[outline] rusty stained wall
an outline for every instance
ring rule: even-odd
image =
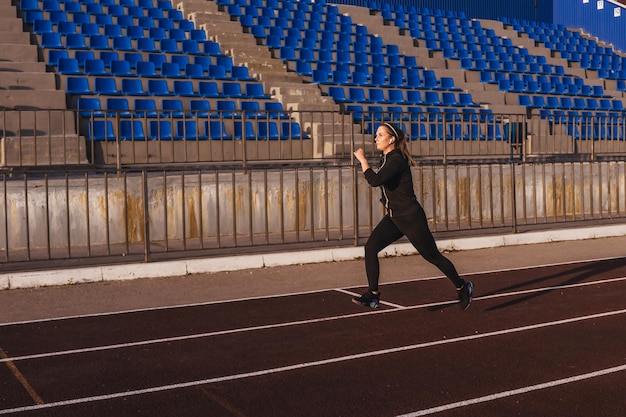
[[[147,218],[151,241],[203,238],[232,237],[236,231],[238,238],[247,239],[252,235],[294,233],[323,235],[326,230],[352,229],[358,208],[358,222],[361,227],[375,224],[383,214],[379,190],[369,187],[360,171],[349,167],[298,171],[284,170],[229,173],[173,174],[148,176],[145,188],[140,174],[130,174],[125,178],[83,178],[69,180],[67,190],[64,180],[29,180],[25,191],[25,181],[6,181],[6,193],[0,200],[0,226],[0,248],[26,248],[46,248],[48,244],[60,248],[108,244],[115,245],[143,243]],[[514,168],[516,210],[519,224],[579,219],[602,218],[626,215],[625,161],[595,163],[533,164],[421,166],[413,169],[416,194],[436,230],[465,228],[496,227],[511,221]]]

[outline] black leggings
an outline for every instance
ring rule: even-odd
[[[379,276],[380,272],[378,254],[383,249],[405,235],[422,257],[432,264],[438,267],[452,282],[458,288],[462,287],[464,282],[459,276],[456,269],[450,260],[443,256],[437,247],[433,236],[428,226],[427,220],[423,209],[420,206],[418,212],[405,216],[397,216],[391,217],[387,215],[382,219],[372,232],[365,245],[365,266],[370,291],[378,291]]]

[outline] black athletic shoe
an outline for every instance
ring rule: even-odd
[[[472,301],[473,294],[474,288],[474,284],[470,281],[465,281],[464,285],[459,289],[457,290],[460,306],[464,310],[468,309]]]
[[[355,296],[352,300],[354,303],[365,307],[378,308],[380,307],[380,291],[378,294],[374,294],[369,290],[360,296]]]

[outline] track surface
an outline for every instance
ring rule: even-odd
[[[379,310],[366,309],[350,303],[351,295],[365,290],[361,287],[339,288],[273,296],[34,320],[0,324],[0,415],[33,416],[257,416],[476,416],[622,416],[626,407],[623,389],[626,378],[626,338],[624,334],[626,279],[626,258],[609,259],[494,271],[464,275],[476,283],[476,298],[468,311],[459,310],[452,285],[439,276],[382,285],[384,306]]]

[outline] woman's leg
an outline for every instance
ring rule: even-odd
[[[372,232],[365,245],[365,265],[368,282],[369,290],[374,292],[378,291],[379,276],[380,272],[379,265],[378,253],[383,249],[403,236],[403,234],[389,217],[385,216],[378,224]]]
[[[442,254],[437,247],[435,240],[429,228],[426,216],[421,207],[417,214],[409,217],[394,218],[398,227],[406,236],[423,258],[435,266],[450,279],[457,289],[463,288],[464,283],[452,262]]]

